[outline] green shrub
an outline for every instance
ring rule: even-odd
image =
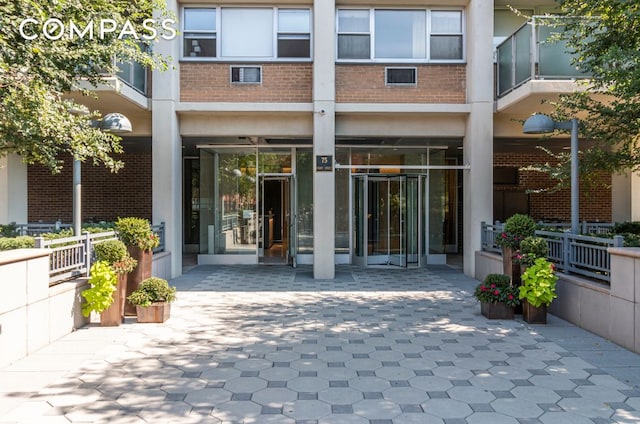
[[[536,225],[533,219],[527,215],[523,214],[515,214],[506,220],[503,231],[496,241],[499,246],[508,247],[515,249],[518,249],[522,240],[527,237],[533,236],[535,235]]]
[[[528,266],[533,265],[536,258],[546,258],[548,255],[548,248],[546,240],[540,237],[530,236],[522,240],[518,253],[516,254],[514,262]]]
[[[118,240],[108,240],[103,242],[99,243],[94,246],[94,250],[96,254],[96,259],[99,261],[104,261],[111,265],[125,258],[128,254],[127,249],[125,245],[122,241]]]
[[[617,234],[630,233],[640,235],[640,221],[631,221],[627,222],[616,223],[613,227],[613,232]]]
[[[544,258],[537,258],[532,266],[528,267],[521,277],[522,284],[519,289],[519,298],[527,300],[533,307],[538,307],[543,304],[548,306],[556,296],[556,282],[558,278],[555,274],[555,266]]]
[[[92,286],[84,291],[80,294],[86,299],[86,303],[82,307],[82,313],[86,318],[93,311],[100,313],[109,307],[113,302],[113,293],[116,289],[117,285],[117,278],[116,274],[108,263],[103,261],[98,261],[93,264],[90,270],[89,284]]]
[[[0,236],[7,237],[17,237],[18,235],[17,224],[15,223],[10,223],[8,224],[0,225]]]
[[[30,236],[20,236],[11,238],[5,237],[0,238],[0,251],[4,251],[9,250],[25,248],[33,248],[35,245],[34,238]]]
[[[483,281],[485,285],[490,285],[494,284],[497,286],[501,287],[506,286],[511,284],[511,279],[508,275],[500,274],[488,274]]]
[[[152,250],[159,245],[159,239],[157,235],[152,232],[151,226],[148,220],[142,218],[130,217],[125,218],[119,218],[115,223],[115,230],[119,238],[123,241],[126,246],[136,246],[146,251]]]
[[[176,296],[176,288],[169,286],[167,280],[156,277],[151,277],[142,281],[137,289],[127,298],[133,305],[146,307],[149,306],[153,303],[162,302],[171,302],[175,300]]]

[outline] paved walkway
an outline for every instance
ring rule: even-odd
[[[198,267],[172,282],[180,291],[169,321],[164,324],[137,324],[131,320],[117,328],[88,327],[71,334],[39,352],[0,371],[0,422],[32,423],[103,422],[115,423],[342,423],[347,424],[456,423],[640,423],[640,357],[551,316],[548,326],[529,326],[520,321],[490,321],[479,315],[479,306],[470,294],[476,282],[445,266],[414,270],[339,268],[335,281],[313,281],[309,268],[294,269],[275,266],[248,267]]]

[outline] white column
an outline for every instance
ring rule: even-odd
[[[180,36],[172,40],[166,40],[160,39],[154,46],[154,50],[165,57],[169,57],[173,59],[172,67],[165,71],[154,71],[152,77],[152,201],[153,223],[156,224],[164,221],[166,225],[166,250],[171,252],[171,274],[172,278],[182,274],[182,157],[178,118],[175,110],[176,104],[179,100],[179,44]],[[177,1],[169,0],[166,7],[179,17],[179,11]]]
[[[0,224],[4,224],[14,222],[19,223],[27,223],[28,219],[28,188],[27,165],[23,163],[20,157],[14,153],[0,158]]]
[[[640,221],[640,173],[636,172],[629,172],[623,175],[616,174],[612,174],[612,222],[636,221]]]
[[[331,155],[335,163],[335,0],[315,0],[313,13],[314,19],[313,25],[315,33],[314,41],[313,86],[314,120],[313,147],[314,158],[313,163],[314,168],[313,191],[314,271],[314,279],[332,279],[335,275],[335,168],[330,172],[325,171],[315,172],[315,162],[318,155]]]
[[[464,171],[463,184],[463,232],[464,274],[471,276],[475,275],[475,251],[481,248],[481,238],[480,234],[482,221],[491,222],[493,217],[493,64],[492,59],[493,15],[493,0],[471,0],[467,9],[467,31],[466,35],[467,51],[467,98],[471,111],[468,117],[463,147],[464,162],[471,164],[471,170]]]

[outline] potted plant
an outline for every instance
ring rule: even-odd
[[[530,236],[521,241],[519,250],[516,253],[513,261],[521,266],[521,271],[524,272],[528,266],[532,266],[537,258],[547,258],[548,254],[548,246],[546,240],[540,237]]]
[[[137,265],[134,269],[128,276],[126,294],[127,297],[136,290],[141,282],[145,279],[151,277],[152,267],[152,250],[159,245],[159,237],[153,233],[151,226],[148,220],[142,218],[132,217],[125,218],[119,218],[115,223],[115,231],[121,241],[125,244],[130,255],[137,260]],[[136,315],[135,306],[129,302],[125,302],[125,315]]]
[[[547,308],[556,297],[556,282],[558,278],[555,274],[555,266],[545,258],[538,258],[534,262],[525,272],[522,276],[522,283],[519,289],[519,298],[523,300],[523,318],[527,323],[542,324],[546,324],[546,320]]]
[[[81,295],[86,301],[82,307],[82,312],[83,316],[88,317],[93,312],[101,313],[111,306],[114,300],[113,295],[117,287],[117,276],[115,272],[106,261],[97,261],[92,266],[90,270],[90,277],[88,281],[91,287],[83,291]]]
[[[127,298],[136,308],[136,314],[138,322],[150,323],[161,323],[169,319],[171,302],[175,300],[176,296],[176,288],[169,286],[167,280],[156,277],[151,277],[141,282],[138,288]]]
[[[117,283],[116,288],[113,294],[113,303],[101,313],[101,325],[106,326],[116,326],[121,324],[124,319],[124,307],[127,283],[127,275],[136,267],[137,261],[130,256],[124,243],[119,240],[108,240],[94,245],[94,250],[97,261],[106,262],[116,274],[117,278]]]
[[[496,244],[502,247],[503,263],[503,273],[511,277],[514,284],[518,286],[520,273],[519,266],[514,267],[513,260],[515,253],[520,247],[521,242],[527,237],[535,236],[535,223],[532,218],[525,214],[514,214],[506,220],[503,230],[497,239]]]
[[[501,274],[489,274],[482,283],[475,288],[474,295],[481,303],[481,314],[490,319],[513,319],[514,309],[519,303],[518,296],[518,290],[511,285],[509,276]]]

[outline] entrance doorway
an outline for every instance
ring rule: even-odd
[[[354,206],[353,211],[354,245],[354,262],[362,266],[377,265],[389,265],[401,267],[421,266],[425,250],[423,233],[425,228],[424,199],[424,190],[426,186],[426,175],[356,175],[354,179]]]
[[[292,174],[259,174],[258,195],[259,227],[258,262],[270,264],[289,264],[296,267],[296,260],[295,256],[296,248],[295,244],[296,240],[295,198],[294,179]]]

